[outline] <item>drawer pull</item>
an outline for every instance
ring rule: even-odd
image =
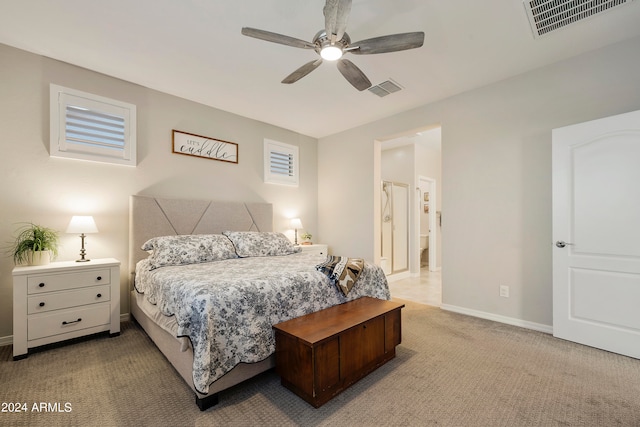
[[[97,276],[96,280],[97,278],[97,282],[98,281],[102,280],[102,277],[101,276]]]
[[[97,296],[98,298],[102,297],[101,293],[98,293]]]
[[[38,286],[41,288],[45,286],[45,283],[41,282]]]
[[[45,306],[45,302],[40,302],[39,305],[40,307],[44,307]]]
[[[66,325],[80,322],[83,319],[79,318],[77,320],[68,322],[63,320],[62,325]]]

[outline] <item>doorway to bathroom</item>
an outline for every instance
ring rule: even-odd
[[[427,304],[440,306],[442,298],[441,265],[441,230],[440,226],[441,210],[441,127],[428,127],[390,138],[380,139],[380,171],[378,184],[380,189],[379,233],[383,235],[385,227],[384,181],[405,183],[409,185],[408,204],[408,227],[402,231],[408,242],[408,269],[393,275],[389,264],[390,260],[384,253],[384,238],[380,236],[380,263],[387,275],[392,297],[411,300]]]

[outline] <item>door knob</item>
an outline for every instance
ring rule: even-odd
[[[561,240],[560,240],[555,243],[555,245],[559,248],[563,248],[568,245],[575,245],[572,243],[568,243]]]

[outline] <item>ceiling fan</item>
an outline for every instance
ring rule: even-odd
[[[349,83],[360,91],[370,88],[371,83],[364,73],[354,64],[342,56],[346,53],[361,54],[375,54],[392,52],[418,48],[422,46],[424,41],[424,32],[413,32],[390,35],[372,38],[353,43],[345,30],[351,8],[352,0],[327,0],[323,10],[325,18],[325,29],[319,30],[311,42],[280,34],[248,27],[241,28],[243,35],[298,48],[315,50],[320,56],[317,60],[311,61],[305,64],[281,81],[286,84],[294,83],[310,73],[322,64],[323,60],[332,61],[337,61],[337,68]]]

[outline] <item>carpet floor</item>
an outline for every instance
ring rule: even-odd
[[[220,394],[220,404],[202,413],[195,404],[193,393],[135,322],[123,322],[121,336],[110,338],[104,334],[38,349],[21,361],[12,361],[11,346],[0,347],[0,426],[510,426],[640,426],[640,360],[618,355],[554,338],[546,334],[490,321],[448,312],[430,306],[404,301],[406,305],[402,312],[402,344],[398,346],[396,358],[364,378],[320,408],[315,409],[282,386],[275,371],[267,372]]]

